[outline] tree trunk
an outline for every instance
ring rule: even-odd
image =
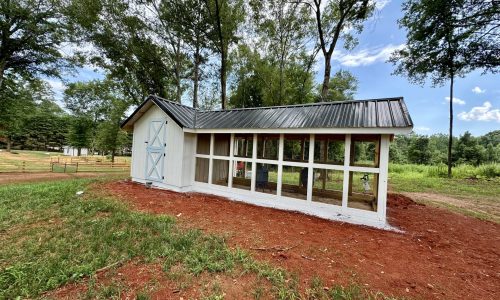
[[[226,91],[227,71],[226,60],[227,60],[225,51],[223,50],[221,54],[221,66],[220,70],[221,88],[221,108],[224,110],[226,107],[227,102],[226,97]]]
[[[81,149],[79,146],[77,149],[77,155],[78,157],[81,156]]]
[[[197,108],[198,106],[198,96],[199,80],[199,76],[200,56],[200,47],[198,43],[196,46],[194,57],[194,63],[193,84],[193,108]]]
[[[177,40],[175,59],[175,69],[176,89],[176,101],[181,104],[182,90],[181,83],[182,63],[181,61],[182,59],[180,51],[180,39]]]
[[[221,108],[224,109],[226,108],[226,80],[227,72],[226,68],[227,68],[226,64],[227,56],[223,32],[222,31],[222,21],[220,9],[218,0],[215,0],[216,19],[217,25],[220,52],[221,56],[220,78],[221,84]]]
[[[1,62],[0,60],[0,90],[2,90],[3,86],[4,76],[6,64],[6,62],[4,58]]]
[[[327,97],[328,97],[329,87],[331,68],[331,54],[326,53],[328,54],[325,54],[325,65],[324,76],[321,93],[322,101],[326,101]]]
[[[453,133],[453,94],[454,76],[453,71],[450,77],[450,93],[449,114],[449,131],[448,152],[448,178],[452,178],[452,155]]]
[[[7,150],[7,152],[11,152],[12,142],[10,138],[8,137],[6,138],[7,144],[6,152]]]

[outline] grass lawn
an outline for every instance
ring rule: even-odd
[[[429,177],[424,174],[418,173],[389,173],[389,191],[397,193],[404,193],[408,194],[415,200],[429,204],[446,208],[456,212],[481,219],[488,220],[500,223],[500,177],[490,178],[469,179],[433,177]]]
[[[51,182],[0,185],[0,279],[0,299],[10,299],[18,297],[43,297],[42,293],[94,274],[98,269],[120,262],[125,262],[134,258],[149,262],[161,262],[167,276],[171,267],[181,265],[188,275],[195,277],[205,273],[219,273],[234,276],[242,273],[250,273],[269,283],[271,288],[265,291],[252,291],[258,294],[265,293],[279,299],[295,299],[299,297],[298,279],[286,271],[255,260],[242,250],[228,248],[223,237],[203,234],[197,230],[180,229],[173,217],[154,215],[133,211],[114,199],[93,192],[90,186],[96,179],[74,179]],[[334,286],[326,292],[320,278],[315,278],[305,296],[315,295],[321,299],[363,299],[375,297],[355,284],[345,288]],[[117,297],[120,293],[120,288],[90,285],[87,294],[81,298]],[[209,298],[222,299],[221,291],[216,291]],[[84,191],[83,196],[77,196],[76,191]],[[376,298],[385,298],[378,293]],[[141,295],[146,300],[148,295]]]

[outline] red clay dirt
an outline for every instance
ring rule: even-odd
[[[258,259],[265,260],[277,266],[283,267],[299,276],[303,291],[315,275],[321,277],[326,285],[357,283],[374,292],[380,291],[386,295],[399,296],[420,299],[500,299],[500,225],[457,214],[443,209],[421,205],[404,196],[391,194],[388,201],[388,219],[390,224],[401,229],[405,233],[399,233],[326,220],[299,213],[259,207],[207,194],[181,193],[156,189],[147,189],[142,185],[126,181],[107,183],[104,188],[136,209],[144,212],[174,215],[183,226],[199,228],[208,233],[226,234],[230,247],[240,247],[250,252]],[[291,248],[285,251],[277,251],[273,249]]]

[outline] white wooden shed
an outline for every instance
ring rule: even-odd
[[[409,133],[414,128],[403,98],[393,98],[269,107],[208,111],[201,111],[151,95],[122,124],[122,128],[133,131],[131,175],[133,181],[151,184],[156,187],[182,192],[194,191],[214,194],[258,205],[302,212],[325,218],[378,227],[386,227],[386,211],[389,153],[389,144],[394,134]]]

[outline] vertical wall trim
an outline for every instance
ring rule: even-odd
[[[214,152],[214,133],[211,133],[210,142],[210,150],[209,154],[210,154],[209,164],[209,168],[208,183],[211,184],[212,184],[213,163],[213,157],[212,159]]]
[[[253,134],[253,139],[252,148],[253,146],[252,153],[252,163],[251,190],[253,192],[255,191],[256,181],[256,169],[257,149],[257,134]]]
[[[278,165],[277,184],[277,196],[281,198],[282,182],[283,167],[284,149],[284,134],[280,134],[279,142],[278,155]]]
[[[344,163],[344,171],[343,186],[342,203],[342,207],[343,209],[347,208],[348,201],[349,179],[349,171],[351,147],[351,135],[346,133],[345,138],[345,142]]]
[[[380,159],[379,170],[378,195],[377,212],[380,220],[385,222],[386,218],[387,191],[388,181],[388,174],[389,154],[389,150],[390,140],[389,135],[382,135],[380,142]]]
[[[307,193],[307,202],[311,203],[312,201],[312,192],[314,179],[313,176],[313,170],[314,156],[315,136],[314,134],[310,134],[309,149],[309,156],[308,160],[309,164],[308,168],[308,172]]]
[[[233,174],[234,160],[233,162],[234,156],[234,133],[231,133],[230,138],[230,142],[229,155],[230,159],[229,161],[228,180],[228,187],[231,188],[232,188],[233,178]]]

